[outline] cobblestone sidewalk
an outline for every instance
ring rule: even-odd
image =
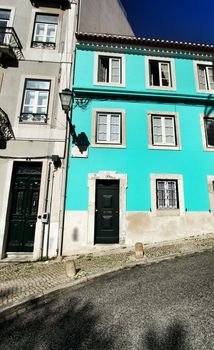
[[[81,281],[83,277],[93,276],[111,271],[128,266],[132,266],[138,263],[149,263],[160,259],[178,255],[186,254],[214,248],[214,234],[204,236],[198,237],[193,237],[189,239],[161,244],[145,245],[144,249],[145,257],[140,261],[135,259],[134,248],[128,248],[124,247],[106,251],[105,249],[101,251],[95,252],[85,255],[77,255],[72,257],[76,261],[77,275],[72,279]],[[65,268],[66,258],[61,261],[53,260],[45,262],[4,263],[0,263],[0,312],[4,309],[29,297],[44,293],[56,287],[63,287],[71,283],[71,279],[67,276]]]

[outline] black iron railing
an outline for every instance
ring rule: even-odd
[[[23,58],[22,50],[22,46],[20,41],[13,27],[1,27],[0,25],[0,49],[1,51],[1,47],[7,47],[11,48],[12,51],[18,60]]]
[[[1,140],[6,141],[11,139],[12,138],[16,139],[15,138],[10,122],[8,117],[6,113],[0,108],[0,142]]]
[[[19,118],[19,122],[28,123],[43,123],[41,124],[47,123],[47,114],[31,113],[21,113],[20,117]]]
[[[55,43],[51,42],[34,41],[33,41],[32,42],[31,47],[36,48],[42,48],[55,49],[56,46]]]

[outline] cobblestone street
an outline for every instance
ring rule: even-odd
[[[54,288],[61,287],[65,287],[73,281],[79,280],[80,281],[85,277],[94,276],[118,269],[144,263],[151,263],[159,260],[165,258],[198,252],[208,249],[214,248],[214,235],[208,235],[174,242],[170,242],[163,244],[145,245],[144,250],[144,258],[140,260],[135,259],[134,247],[128,248],[124,247],[110,250],[104,249],[88,254],[81,254],[70,257],[75,260],[77,272],[76,276],[72,279],[67,276],[65,266],[67,257],[61,261],[53,260],[41,262],[28,262],[16,263],[10,262],[4,263],[0,263],[0,311],[12,305],[28,298],[43,294]]]

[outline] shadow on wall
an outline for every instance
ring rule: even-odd
[[[176,321],[169,325],[164,333],[160,333],[159,331],[155,330],[155,326],[150,328],[146,333],[145,338],[145,343],[146,347],[145,348],[142,344],[142,349],[153,350],[186,350],[190,349],[189,345],[187,343],[187,332],[180,322]]]

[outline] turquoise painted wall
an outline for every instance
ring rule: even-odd
[[[89,158],[70,158],[68,178],[66,210],[88,210],[88,173],[94,173],[104,170],[114,171],[128,174],[127,205],[127,211],[149,211],[151,206],[150,181],[150,174],[182,174],[184,182],[184,193],[185,207],[189,211],[209,211],[207,175],[214,175],[214,152],[203,151],[200,121],[200,113],[204,112],[204,106],[176,103],[157,103],[103,100],[91,100],[85,110],[75,106],[73,113],[73,123],[75,124],[77,133],[84,132],[91,141],[92,113],[93,108],[113,108],[126,110],[126,149],[102,148],[95,148],[89,147]],[[148,131],[147,112],[152,111],[178,112],[179,118],[182,150],[148,150]],[[116,90],[146,91],[145,70],[145,56],[130,54],[126,56],[126,87]],[[94,51],[77,50],[75,72],[75,88],[83,88],[92,89],[97,86],[93,85],[94,71]],[[204,95],[196,92],[193,64],[191,59],[175,58],[175,64],[177,93],[181,94]],[[99,86],[100,91],[104,88]]]

